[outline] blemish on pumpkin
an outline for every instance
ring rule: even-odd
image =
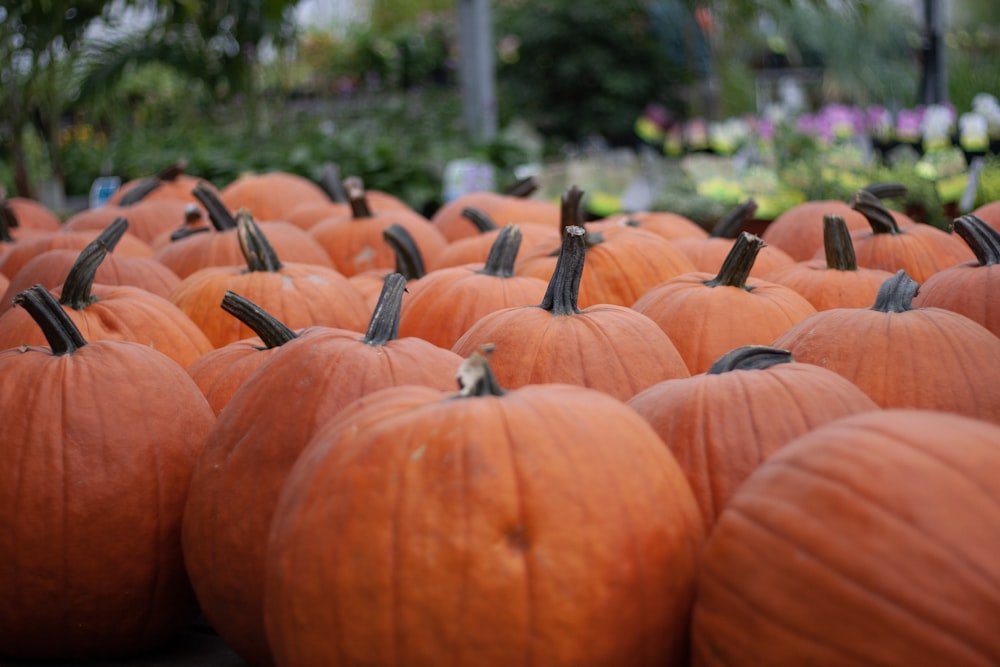
[[[295,286],[294,282],[291,278],[287,276],[282,276],[282,289],[293,290]]]
[[[357,253],[353,258],[353,262],[356,264],[364,264],[372,261],[375,256],[375,251],[373,247],[369,246],[365,246],[362,250]]]
[[[426,450],[426,445],[422,445],[415,450],[415,451],[411,453],[410,458],[412,461],[416,461],[420,459],[424,454]]]
[[[511,549],[519,551],[526,551],[528,547],[528,541],[525,529],[521,523],[507,530],[505,537]]]

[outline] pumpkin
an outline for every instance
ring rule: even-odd
[[[790,351],[796,359],[833,370],[856,384],[883,408],[911,408],[947,411],[1000,423],[1000,339],[981,325],[962,315],[934,307],[914,308],[912,302],[919,285],[901,270],[881,286],[873,307],[832,309],[820,312],[803,320],[776,338],[773,345]]]
[[[681,379],[666,380],[638,393],[627,404],[649,422],[676,458],[691,486],[699,505],[707,533],[711,529],[730,496],[761,462],[793,439],[829,421],[879,407],[856,386],[836,373],[815,365],[796,362],[788,351],[766,346],[742,346],[723,355],[704,373]]]
[[[666,211],[635,211],[616,214],[590,224],[590,229],[599,231],[605,227],[623,226],[640,228],[658,235],[670,240],[676,240],[686,238],[704,238],[708,236],[708,231],[700,225],[689,218],[677,213]]]
[[[221,189],[219,196],[223,204],[230,210],[247,209],[255,219],[263,221],[281,221],[295,208],[307,203],[329,203],[329,195],[318,185],[305,177],[289,172],[274,171],[270,172],[244,174]]]
[[[984,326],[996,335],[1000,337],[1000,301],[995,297],[1000,291],[1000,231],[994,229],[973,214],[954,219],[954,231],[970,246],[977,259],[934,273],[920,288],[913,300],[914,307],[939,307],[962,314]]]
[[[400,273],[409,283],[423,277],[427,272],[419,249],[413,237],[403,226],[394,223],[383,229],[383,237],[386,243],[392,249],[395,256],[395,270],[373,269],[355,274],[347,280],[360,292],[371,309],[376,304],[384,285],[385,278],[392,273]]]
[[[52,290],[71,320],[91,340],[105,339],[133,341],[152,347],[184,367],[212,349],[212,345],[195,323],[166,299],[141,288],[125,285],[102,285],[94,283],[97,270],[107,256],[109,245],[114,245],[116,235],[120,238],[128,222],[121,219],[101,234],[81,252],[60,286]],[[25,309],[12,308],[0,315],[0,348],[43,344],[45,338]]]
[[[938,271],[965,262],[975,260],[974,253],[957,237],[933,226],[906,219],[902,222],[897,221],[905,217],[890,212],[877,197],[864,190],[860,190],[852,197],[851,206],[863,214],[869,222],[870,230],[852,234],[858,265],[893,272],[904,269],[916,282],[921,283]]]
[[[492,220],[499,228],[511,223],[523,224],[527,223],[540,224],[554,231],[559,227],[560,207],[552,202],[531,197],[539,187],[537,179],[529,176],[518,181],[505,192],[477,191],[463,194],[447,202],[432,215],[430,220],[446,240],[451,243],[467,237],[474,237],[481,232],[475,221],[465,215],[466,208],[476,209]]]
[[[732,209],[719,222],[714,225],[709,236],[675,239],[672,244],[687,256],[697,271],[716,273],[721,267],[733,246],[740,231],[754,216],[758,207],[754,199],[748,198]],[[794,265],[796,260],[782,250],[774,246],[764,245],[755,258],[750,276],[762,278],[771,272]]]
[[[815,258],[823,249],[823,220],[826,215],[836,215],[842,217],[850,231],[866,232],[871,228],[864,215],[855,209],[847,202],[836,200],[811,200],[794,206],[781,213],[762,231],[761,236],[767,244],[781,249],[797,261],[806,261]],[[900,183],[884,183],[870,185],[866,190],[880,198],[904,197],[908,189]],[[891,212],[894,217],[902,214]]]
[[[121,236],[114,232],[113,227],[119,224],[117,220],[104,231],[111,231],[111,235],[103,240],[110,254],[105,255],[95,273],[94,281],[104,285],[129,285],[142,288],[165,299],[174,287],[180,282],[180,278],[166,267],[150,257],[133,257],[119,256],[112,253]],[[67,249],[54,249],[43,252],[30,260],[17,272],[0,301],[0,314],[12,306],[11,301],[15,295],[35,284],[40,284],[51,289],[63,283],[67,274],[80,255],[79,251]],[[128,223],[122,218],[122,223]]]
[[[1000,232],[1000,200],[997,200],[983,204],[972,211],[971,214],[981,219],[994,229]]]
[[[855,414],[823,425],[788,444],[761,465],[734,494],[715,527],[700,560],[692,628],[694,667],[800,667],[804,665],[910,667],[916,665],[994,665],[1000,663],[1000,640],[994,620],[1000,616],[1000,492],[995,482],[1000,472],[1000,426],[941,412],[896,409]]]
[[[208,212],[211,225],[211,231],[202,231],[203,226],[191,211],[184,227],[171,235],[172,241],[156,249],[155,258],[167,266],[183,279],[202,268],[241,265],[245,262],[238,238],[236,217],[210,189],[199,186],[193,191]],[[324,249],[317,244],[308,233],[283,221],[260,222],[261,229],[268,235],[269,242],[286,261],[331,268],[332,264]]]
[[[825,259],[805,260],[786,267],[776,269],[764,275],[764,279],[793,289],[811,303],[818,311],[841,307],[865,307],[873,303],[879,288],[893,274],[880,269],[858,267],[849,230],[843,218],[839,215],[829,214],[824,217],[824,245]]]
[[[189,206],[195,205],[178,199],[166,198],[139,202],[130,206],[118,206],[109,204],[96,208],[89,208],[71,215],[64,224],[63,228],[72,231],[89,229],[102,230],[119,217],[125,217],[129,222],[129,232],[151,246],[161,235],[174,229],[180,221],[184,220]]]
[[[222,410],[245,379],[262,364],[282,345],[294,339],[297,334],[256,304],[231,291],[227,291],[222,299],[221,308],[257,333],[256,337],[235,341],[204,354],[187,367],[188,373],[202,391],[216,415]]]
[[[684,665],[691,586],[702,536],[697,507],[680,469],[647,424],[620,402],[600,392],[563,384],[546,384],[505,391],[488,372],[482,357],[474,356],[459,369],[460,392],[401,387],[383,390],[348,408],[316,434],[291,471],[276,508],[267,551],[265,608],[267,631],[278,664],[295,667],[359,664],[429,666],[451,663],[487,667],[517,665]]]
[[[626,307],[612,304],[601,304],[580,310],[578,303],[579,289],[586,259],[590,256],[586,248],[586,231],[580,226],[568,226],[556,267],[540,304],[506,308],[484,315],[458,339],[452,349],[465,358],[485,345],[495,343],[496,351],[492,358],[492,368],[501,383],[510,388],[552,382],[575,384],[603,391],[625,401],[643,389],[665,379],[689,376],[689,371],[670,338],[649,318]]]
[[[612,304],[629,306],[649,289],[675,276],[694,270],[694,266],[688,258],[669,241],[653,233],[626,226],[605,227],[600,231],[586,234],[587,269],[580,282],[578,297],[579,305],[584,308],[599,304]],[[516,274],[524,276],[533,276],[548,281],[554,272],[565,236],[565,229],[570,226],[581,226],[583,191],[573,185],[563,196],[561,207],[561,232],[552,234],[548,239],[536,243],[521,254],[515,267]]]
[[[538,278],[514,275],[514,266],[521,241],[520,226],[510,223],[496,237],[486,262],[438,269],[411,283],[406,287],[411,297],[401,306],[400,335],[419,337],[450,350],[462,335],[484,315],[504,308],[539,304],[544,297],[548,283]]]
[[[312,325],[320,325],[359,330],[365,325],[367,307],[362,297],[339,272],[329,267],[291,262],[283,263],[267,237],[245,209],[237,214],[237,239],[243,256],[243,265],[210,267],[194,272],[180,282],[171,293],[169,299],[199,326],[216,348],[243,338],[253,337],[254,333],[249,327],[220,309],[219,304],[227,290],[234,291],[259,305],[294,329]]]
[[[391,224],[400,224],[411,234],[425,261],[429,263],[445,246],[447,242],[437,229],[424,217],[415,211],[398,208],[373,209],[369,204],[361,179],[354,178],[344,181],[350,200],[351,214],[327,218],[311,226],[308,233],[325,249],[336,268],[348,277],[367,270],[393,268],[396,256],[383,237],[383,230]]]
[[[101,234],[101,230],[91,229],[92,230],[47,232],[31,234],[10,245],[5,253],[0,254],[0,273],[4,273],[9,278],[13,278],[21,268],[37,255],[52,249],[68,249],[81,251]],[[115,253],[120,256],[152,258],[153,253],[149,245],[135,237],[127,234],[122,236],[115,247]]]
[[[195,461],[215,418],[204,398],[180,366],[159,352],[131,341],[86,340],[44,288],[35,286],[17,296],[18,311],[26,310],[44,332],[47,347],[16,347],[0,351],[0,400],[11,407],[0,430],[0,547],[4,556],[0,574],[0,655],[62,663],[93,658],[134,655],[154,649],[192,623],[197,609],[182,560],[180,534],[182,511]]]
[[[449,243],[437,256],[430,270],[486,261],[491,251],[494,242],[503,229],[483,211],[470,207],[462,210],[462,215],[472,221],[480,232],[479,234],[458,239]],[[530,223],[518,223],[522,245],[529,248],[535,244],[549,238],[554,230],[549,224]]]
[[[217,192],[210,182],[186,173],[188,164],[186,160],[179,160],[151,176],[133,179],[122,184],[109,198],[106,205],[113,207],[131,207],[140,202],[145,202],[169,200],[184,202],[190,204],[198,204],[198,200],[191,192],[197,186],[207,187]]]
[[[38,231],[57,231],[60,227],[61,221],[57,215],[50,209],[36,200],[24,197],[6,197],[0,189],[0,218],[3,218],[7,228],[16,228],[21,231],[33,230]]]
[[[692,374],[703,373],[723,354],[741,345],[767,345],[778,335],[797,322],[816,312],[812,305],[792,289],[771,282],[749,277],[756,255],[764,244],[761,238],[744,231],[737,239],[719,272],[715,275],[705,272],[690,272],[671,279],[651,289],[633,304],[632,309],[652,319],[673,342]]]
[[[265,636],[262,608],[266,538],[277,497],[289,469],[317,429],[352,401],[376,390],[395,385],[425,385],[440,389],[452,388],[460,357],[419,338],[398,338],[399,310],[406,279],[395,273],[386,279],[382,297],[373,314],[367,333],[318,326],[305,328],[292,340],[285,343],[242,383],[218,417],[192,479],[183,527],[184,552],[191,579],[205,615],[221,637],[251,665],[273,664]]]

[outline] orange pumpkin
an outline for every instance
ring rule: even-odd
[[[800,667],[804,665],[911,667],[915,665],[994,665],[1000,663],[1000,640],[995,621],[1000,614],[1000,492],[995,482],[1000,472],[1000,426],[937,411],[885,410],[854,415],[825,424],[791,442],[762,464],[737,490],[722,513],[701,555],[692,625],[693,661],[695,667]]]
[[[709,532],[734,491],[764,460],[793,439],[829,421],[860,412],[878,409],[877,405],[855,385],[833,372],[815,365],[796,362],[788,351],[766,346],[742,346],[723,355],[703,374],[661,382],[639,393],[628,401],[628,405],[648,421],[676,458],[689,482],[700,507],[705,529]]]
[[[776,338],[773,345],[790,351],[796,359],[833,370],[856,384],[883,408],[912,408],[947,411],[1000,423],[1000,338],[969,318],[940,308],[914,308],[912,302],[919,286],[901,269],[895,276],[884,283],[872,307],[830,309],[806,318]]]
[[[378,389],[398,385],[427,385],[441,390],[454,386],[454,373],[462,358],[419,338],[398,338],[399,305],[404,293],[405,279],[396,273],[385,280],[385,286],[366,333],[318,326],[306,328],[280,348],[242,383],[221,413],[195,469],[185,513],[183,536],[185,559],[202,609],[220,636],[251,665],[270,665],[272,661],[263,626],[263,596],[266,537],[277,498],[289,470],[316,430],[351,402]]]
[[[499,228],[511,223],[523,224],[528,223],[545,225],[554,232],[559,224],[560,208],[552,202],[531,197],[539,185],[536,178],[529,177],[520,180],[509,189],[501,193],[486,191],[471,192],[459,196],[440,207],[430,218],[432,223],[449,243],[481,233],[474,221],[463,214],[467,208],[477,209],[494,221]]]
[[[329,195],[318,185],[305,177],[289,172],[273,171],[271,172],[245,174],[223,187],[219,193],[220,200],[229,210],[247,209],[255,219],[263,221],[282,221],[295,208],[307,203],[329,203]]]
[[[791,288],[749,276],[757,254],[763,244],[761,238],[744,231],[736,241],[718,274],[691,272],[671,279],[651,289],[633,304],[633,309],[653,320],[674,342],[676,348],[693,374],[705,372],[721,355],[739,346],[769,344],[778,335],[794,324],[816,312],[812,305]]]
[[[1000,232],[1000,200],[996,200],[982,205],[973,210],[971,214],[981,219],[994,229]]]
[[[962,314],[979,323],[996,335],[1000,337],[1000,301],[996,296],[1000,291],[1000,233],[977,216],[967,215],[955,219],[953,225],[955,231],[972,249],[977,259],[936,273],[922,285],[913,300],[914,307],[938,307]]]
[[[484,315],[461,336],[452,349],[466,358],[486,344],[496,344],[491,366],[501,383],[512,388],[551,382],[575,384],[603,391],[623,400],[660,381],[676,377],[687,377],[690,373],[670,338],[649,318],[627,307],[611,304],[601,304],[582,309],[578,305],[580,282],[588,252],[586,248],[586,231],[580,226],[568,226],[556,268],[540,304],[506,308]]]
[[[16,300],[44,332],[47,347],[15,347],[0,351],[0,402],[18,407],[6,413],[0,435],[0,547],[4,553],[0,574],[0,656],[69,663],[86,659],[136,655],[153,650],[191,624],[198,609],[182,561],[180,534],[182,513],[195,461],[215,418],[204,398],[179,365],[148,346],[125,341],[85,340],[58,303],[40,286],[21,293]]]
[[[420,667],[450,663],[488,667],[519,665],[679,665],[685,662],[692,578],[703,538],[696,505],[676,463],[646,423],[618,401],[600,392],[563,384],[535,385],[505,392],[485,369],[482,358],[473,357],[459,369],[460,393],[403,387],[383,390],[346,409],[313,438],[289,475],[274,514],[267,552],[265,605],[267,631],[278,665],[405,664]]]
[[[764,279],[793,289],[809,301],[818,311],[841,307],[865,307],[873,303],[879,288],[893,274],[880,269],[858,267],[849,230],[843,218],[838,215],[824,215],[824,246],[825,258],[802,261],[789,266],[777,269],[765,275]]]
[[[249,327],[220,309],[219,305],[227,290],[233,291],[256,303],[292,328],[319,325],[359,330],[365,325],[367,308],[362,297],[339,272],[329,267],[291,262],[283,263],[267,237],[246,210],[238,212],[236,236],[243,258],[243,266],[207,267],[191,274],[180,282],[171,293],[169,299],[199,326],[216,348],[243,338],[253,337],[254,333]]]
[[[194,204],[198,204],[198,200],[191,192],[197,186],[206,187],[215,191],[214,185],[205,180],[185,173],[188,165],[186,160],[179,160],[151,176],[130,180],[124,183],[109,198],[107,205],[114,207],[130,207],[140,202],[171,200]]]
[[[13,278],[21,268],[37,255],[52,249],[68,249],[81,251],[101,234],[101,230],[90,230],[45,232],[35,233],[24,237],[9,245],[7,251],[0,255],[0,273],[4,273],[9,278]],[[135,237],[127,234],[121,237],[115,247],[115,253],[120,256],[152,258],[153,253],[149,245]]]
[[[494,242],[503,229],[483,211],[470,207],[462,210],[462,215],[472,221],[480,232],[474,236],[464,237],[448,243],[437,256],[430,270],[486,261],[491,251]],[[552,236],[553,230],[552,225],[530,222],[517,224],[521,237],[521,242],[524,247],[530,248],[535,244]]]

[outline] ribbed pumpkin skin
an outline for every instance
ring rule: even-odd
[[[211,351],[197,359],[186,369],[206,398],[217,416],[245,380],[271,356],[276,352],[278,348],[266,348],[259,336],[233,342]]]
[[[130,206],[118,206],[111,204],[96,208],[85,209],[69,217],[63,225],[64,229],[73,231],[88,230],[102,230],[109,226],[117,217],[125,217],[129,222],[129,232],[144,242],[151,245],[157,237],[166,232],[170,232],[183,224],[187,207],[193,198],[189,196],[185,201],[168,198],[145,200]]]
[[[440,390],[454,387],[454,374],[462,358],[417,338],[396,339],[378,347],[364,343],[361,334],[341,329],[315,327],[303,330],[297,338],[279,347],[236,391],[220,414],[197,466],[190,489],[183,530],[185,557],[202,609],[222,637],[246,660],[255,666],[272,664],[263,629],[262,607],[264,560],[267,534],[277,497],[289,469],[318,427],[353,400],[378,389],[399,384],[428,385]]]
[[[82,230],[28,235],[10,246],[6,252],[0,255],[0,272],[12,279],[22,267],[35,257],[43,252],[54,249],[68,249],[80,251],[84,248],[100,234],[100,230]],[[126,233],[119,241],[114,251],[118,256],[141,257],[153,257],[153,252],[149,245],[133,236]]]
[[[364,409],[346,411],[316,436],[293,470],[281,496],[269,540],[266,597],[268,635],[279,664],[286,667],[408,664],[413,667],[453,664],[486,667],[533,664],[559,666],[685,665],[691,577],[702,538],[697,509],[677,465],[649,427],[618,401],[584,388],[552,384],[509,392],[503,396],[455,398],[403,388],[369,396]]]
[[[329,203],[330,199],[321,187],[307,178],[288,172],[267,172],[242,176],[223,187],[219,193],[221,201],[231,210],[246,208],[257,221],[280,221],[295,208],[307,203]]]
[[[982,325],[1000,338],[1000,301],[997,297],[1000,292],[1000,265],[990,266],[982,266],[975,262],[968,262],[939,272],[927,280],[913,300],[914,307],[934,307],[946,309],[963,315]]]
[[[829,269],[826,260],[817,259],[800,262],[774,271],[764,276],[765,280],[783,285],[796,291],[812,304],[817,311],[839,308],[863,308],[872,304],[882,283],[893,276],[890,272],[878,269],[862,268],[851,271],[842,271]]]
[[[1000,663],[1000,639],[995,626],[1000,614],[1000,490],[995,482],[1000,471],[1000,427],[979,420],[928,411],[892,410],[863,413],[827,424],[792,442],[764,463],[735,493],[709,539],[701,558],[692,631],[695,667],[777,667],[878,665],[888,667],[936,666],[985,667]]]
[[[864,411],[877,410],[878,406],[855,385],[833,372],[811,364],[792,362],[757,370],[733,370],[717,374],[703,374],[659,383],[630,399],[628,404],[649,422],[676,458],[691,485],[705,522],[706,532],[710,530],[734,491],[764,460],[790,441],[814,428],[838,418]]]
[[[972,214],[982,219],[995,230],[1000,231],[1000,200],[989,202],[972,211]]]
[[[870,228],[864,216],[850,207],[846,202],[837,200],[820,200],[805,202],[793,207],[782,213],[763,230],[761,237],[767,244],[781,249],[797,261],[811,260],[823,247],[823,219],[825,215],[832,214],[843,217],[850,230],[866,231]]]
[[[914,408],[946,411],[1000,423],[1000,339],[975,322],[956,313],[938,308],[915,308],[898,314],[862,309],[828,309],[802,321],[774,340],[773,345],[790,351],[797,360],[822,366],[838,373],[858,386],[883,408]]]
[[[922,223],[915,223],[901,228],[901,234],[874,234],[870,231],[852,233],[858,266],[880,269],[893,272],[903,268],[917,283],[922,283],[939,271],[975,259],[973,253],[957,236],[951,235],[938,228]],[[823,256],[821,250],[817,257]]]
[[[560,211],[558,204],[545,200],[521,197],[492,192],[473,192],[458,197],[446,203],[433,214],[430,221],[448,242],[452,242],[479,234],[475,225],[462,215],[463,208],[472,207],[479,209],[487,215],[500,227],[510,223],[520,224],[527,223],[535,223],[548,226],[554,231],[558,230]]]
[[[197,608],[183,565],[180,537],[181,515],[194,464],[215,417],[192,381],[176,363],[142,345],[117,341],[93,341],[69,355],[53,357],[47,348],[9,349],[0,352],[0,395],[6,405],[17,406],[5,415],[0,435],[0,589],[0,655],[59,660],[134,654],[157,647],[193,620]]]

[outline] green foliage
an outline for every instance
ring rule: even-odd
[[[648,102],[655,100],[671,102],[682,73],[672,67],[651,30],[643,2],[637,0],[609,3],[602,0],[552,0],[543,4],[522,0],[507,0],[495,4],[495,31],[501,47],[498,80],[503,115],[523,116],[554,142],[579,140],[592,134],[599,134],[613,140],[632,139],[634,121]]]

